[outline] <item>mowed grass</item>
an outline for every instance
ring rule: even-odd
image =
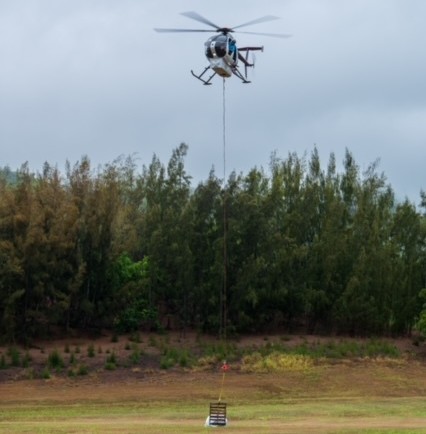
[[[243,402],[228,404],[229,423],[225,432],[250,434],[279,433],[426,433],[426,400],[422,397],[398,398],[370,398],[366,399],[358,397],[349,399],[263,399],[259,402],[249,399]],[[211,429],[203,426],[208,413],[209,402],[173,402],[168,400],[139,403],[135,401],[110,403],[100,402],[87,402],[78,404],[56,403],[33,405],[24,405],[17,403],[1,407],[0,432],[5,433],[145,433],[171,434],[207,432]]]

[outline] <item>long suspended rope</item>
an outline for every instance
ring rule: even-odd
[[[223,183],[224,187],[223,200],[223,285],[220,298],[221,310],[220,318],[221,322],[220,327],[221,328],[220,333],[222,339],[226,340],[227,336],[227,260],[227,197],[226,174],[226,110],[225,87],[225,78],[223,78],[223,120],[222,118],[223,126]]]
[[[229,366],[226,361],[224,361],[221,370],[222,368],[222,380],[221,385],[220,392],[218,400],[218,402],[221,402],[223,391],[225,376],[226,372],[229,370]]]
[[[223,389],[225,377],[225,372],[223,372],[222,377],[221,387],[219,396],[218,401],[219,402],[221,402],[222,398]]]

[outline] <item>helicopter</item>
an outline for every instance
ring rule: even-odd
[[[251,83],[247,79],[247,69],[254,66],[254,62],[249,62],[249,52],[262,51],[265,47],[261,46],[237,47],[236,40],[231,34],[235,32],[235,29],[278,19],[279,17],[269,15],[232,27],[220,27],[194,11],[180,13],[182,15],[207,25],[214,28],[216,30],[198,29],[155,28],[154,30],[158,32],[168,32],[172,33],[189,32],[215,32],[219,34],[211,37],[205,42],[205,54],[210,64],[198,75],[191,70],[191,74],[205,85],[212,85],[211,81],[216,74],[224,78],[228,78],[234,75],[240,79],[243,83]],[[266,36],[281,38],[287,38],[292,36],[288,34],[250,32],[238,32],[241,33]],[[238,61],[241,61],[244,65],[244,74],[239,70]],[[210,68],[214,73],[207,78],[205,75]],[[244,51],[246,56],[241,55]]]

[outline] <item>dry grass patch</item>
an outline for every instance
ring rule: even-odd
[[[256,351],[255,353],[250,354],[243,357],[241,367],[241,372],[264,373],[282,372],[291,371],[307,371],[312,368],[313,362],[311,358],[305,355],[291,354],[285,354],[278,352],[273,352],[270,354],[264,356]]]

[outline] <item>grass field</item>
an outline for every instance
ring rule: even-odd
[[[228,406],[230,420],[225,432],[250,434],[273,433],[377,433],[390,432],[417,433],[426,432],[426,416],[425,401],[419,398],[403,399],[383,399],[377,400],[366,400],[354,399],[342,401],[330,399],[319,401],[302,400],[297,402],[243,403]],[[93,403],[83,405],[77,404],[66,404],[8,407],[2,411],[0,430],[5,433],[155,433],[162,434],[206,432],[213,428],[203,428],[203,423],[207,413],[207,403],[187,403],[153,402],[149,405],[126,401],[113,404]]]
[[[341,365],[317,368],[311,373],[296,372],[287,374],[227,374],[222,400],[227,401],[229,422],[226,432],[254,434],[277,433],[426,433],[426,402],[423,366],[391,366],[366,363],[356,366]],[[215,401],[220,387],[220,375],[188,372],[161,373],[150,378],[120,381],[114,378],[53,379],[12,382],[0,386],[0,433],[136,433],[161,434],[206,432],[214,428],[203,428],[210,401]]]
[[[262,359],[265,363],[259,366],[259,355],[249,357],[237,366],[232,364],[223,384],[222,400],[227,402],[229,425],[221,430],[231,433],[257,434],[272,433],[370,433],[426,433],[426,364],[423,359],[406,357],[317,359],[307,364],[304,359],[284,356],[271,352]],[[205,369],[175,367],[168,369],[155,369],[132,365],[111,370],[90,368],[88,374],[83,376],[68,376],[65,370],[57,374],[53,373],[47,378],[25,379],[16,368],[9,369],[0,383],[0,433],[123,433],[169,434],[210,432],[213,428],[205,428],[204,423],[209,411],[209,403],[217,400],[222,388],[222,374],[220,369]]]

